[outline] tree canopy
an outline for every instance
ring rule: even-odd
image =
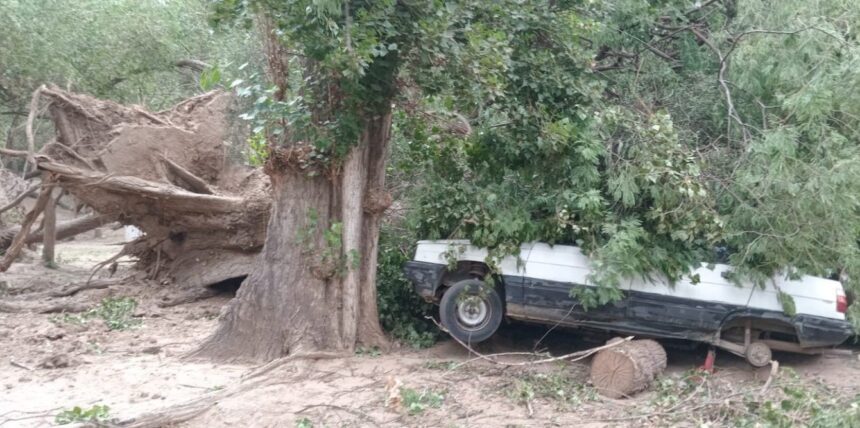
[[[414,193],[415,222],[420,237],[464,237],[504,254],[515,253],[519,242],[534,240],[577,243],[593,256],[598,269],[593,279],[601,288],[589,303],[598,304],[619,296],[614,287],[625,276],[659,272],[676,280],[697,262],[729,261],[745,277],[761,282],[772,275],[809,274],[842,278],[850,287],[858,269],[857,228],[859,224],[855,186],[858,174],[856,93],[857,9],[847,1],[793,2],[622,2],[558,2],[489,6],[473,4],[474,12],[461,14],[468,23],[468,66],[447,75],[453,82],[424,100],[438,108],[458,111],[467,117],[476,132],[462,139],[431,126],[403,126],[402,157],[426,175]],[[546,15],[567,8],[566,14]]]
[[[841,279],[856,295],[860,273],[858,187],[860,183],[858,39],[860,12],[852,0],[595,1],[353,0],[78,1],[73,9],[56,0],[14,1],[0,3],[0,26],[11,30],[0,35],[0,123],[13,143],[34,88],[45,81],[121,101],[161,107],[201,90],[200,71],[217,69],[220,79],[204,75],[204,87],[220,82],[246,99],[250,107],[240,116],[251,123],[251,163],[260,164],[280,149],[300,143],[309,148],[299,168],[305,175],[338,175],[348,164],[352,152],[367,141],[368,122],[392,114],[393,145],[386,186],[406,215],[389,221],[384,233],[409,242],[419,238],[464,238],[491,249],[491,259],[517,253],[520,243],[536,240],[580,245],[594,259],[596,292],[581,297],[590,306],[620,297],[616,285],[631,275],[662,275],[677,281],[699,262],[730,262],[741,276],[761,283],[773,275],[813,274]],[[323,228],[336,236],[343,219],[335,214]],[[264,63],[263,52],[270,70],[266,74],[240,65]],[[383,143],[370,157],[388,156]],[[345,247],[340,261],[356,256]]]

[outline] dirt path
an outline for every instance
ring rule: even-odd
[[[95,307],[106,298],[132,297],[137,303],[132,324],[123,330],[110,330],[102,319],[50,314],[0,314],[0,428],[54,426],[56,414],[75,406],[108,405],[110,419],[124,420],[210,395],[214,406],[181,426],[196,427],[260,426],[265,427],[353,426],[421,427],[570,426],[697,426],[708,419],[715,426],[729,426],[751,408],[747,397],[761,389],[769,374],[767,370],[754,370],[738,358],[720,353],[717,374],[703,378],[689,375],[705,358],[705,349],[669,349],[670,366],[666,375],[649,391],[626,400],[600,398],[587,384],[588,362],[505,367],[473,360],[473,355],[449,340],[426,350],[400,348],[383,355],[368,349],[347,358],[293,361],[265,375],[262,384],[234,395],[219,397],[225,391],[233,391],[255,367],[185,360],[181,358],[215,328],[217,315],[230,296],[222,295],[200,302],[169,308],[158,308],[158,303],[171,292],[170,287],[129,282],[103,289],[85,291],[69,298]],[[7,283],[6,298],[17,299],[86,278],[89,267],[115,253],[122,231],[113,231],[104,238],[66,242],[58,246],[60,269],[45,269],[34,259],[16,265],[0,278]],[[860,395],[860,360],[856,357],[811,357],[778,355],[783,369],[768,393],[780,393],[782,387],[799,384],[842,398]],[[545,331],[539,327],[507,326],[497,338],[479,347],[483,353],[531,350]],[[596,345],[571,332],[557,331],[538,344],[554,355]],[[128,273],[121,266],[117,276]]]

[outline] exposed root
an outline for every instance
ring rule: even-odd
[[[172,299],[158,303],[157,306],[161,308],[166,308],[191,303],[207,299],[217,295],[218,291],[211,288],[205,287],[203,288],[193,289],[186,293]]]
[[[250,390],[257,389],[275,381],[270,377],[262,377],[263,374],[269,373],[276,368],[280,367],[289,362],[305,359],[341,358],[347,356],[346,354],[321,352],[315,353],[294,354],[274,361],[254,370],[242,378],[239,383],[196,399],[184,404],[173,406],[164,410],[143,415],[134,418],[119,422],[117,426],[132,428],[152,428],[170,426],[188,421],[202,414],[222,400]]]
[[[211,398],[207,397],[204,399],[199,399],[183,405],[175,406],[163,412],[145,414],[141,416],[123,421],[116,425],[129,428],[159,428],[167,426],[171,426],[188,421],[198,416],[217,404],[215,397]]]
[[[60,187],[98,214],[141,229],[151,245],[125,251],[138,258],[138,267],[151,273],[154,280],[182,280],[200,273],[193,258],[189,264],[188,254],[202,260],[209,257],[206,252],[217,253],[218,260],[230,262],[230,269],[219,269],[206,277],[217,282],[226,278],[245,276],[250,268],[247,262],[263,246],[271,203],[268,178],[259,171],[229,162],[224,142],[227,138],[227,123],[225,112],[229,106],[229,95],[215,91],[191,98],[166,111],[150,112],[136,106],[127,106],[63,90],[54,86],[43,86],[33,93],[28,123],[32,123],[44,110],[49,111],[57,136],[36,154],[32,126],[28,127],[28,150],[13,155],[24,157],[39,171],[50,173]],[[23,240],[17,239],[0,266],[0,271],[7,270]],[[0,232],[0,248],[12,241],[10,228]],[[4,210],[18,205],[27,195],[23,194],[10,204]],[[29,226],[18,229],[25,238],[31,231]],[[37,218],[40,209],[29,215]]]
[[[121,251],[115,255],[106,260],[101,262],[94,266],[85,284],[89,284],[96,273],[104,267],[114,262],[123,256],[127,255],[128,246]]]
[[[89,309],[88,305],[80,303],[64,303],[42,304],[34,304],[26,302],[6,302],[0,301],[0,312],[9,313],[37,313],[41,314],[58,313],[74,313],[83,312]]]
[[[55,298],[72,296],[84,290],[105,289],[111,286],[120,284],[125,281],[121,279],[107,279],[103,280],[89,281],[88,282],[76,284],[72,284],[61,289],[47,293],[49,297]]]

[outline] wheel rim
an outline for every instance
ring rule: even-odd
[[[490,306],[485,300],[479,296],[472,295],[470,296],[465,296],[457,302],[457,320],[461,327],[467,330],[472,331],[481,329],[488,321],[490,313]]]

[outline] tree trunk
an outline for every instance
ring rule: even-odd
[[[57,223],[56,220],[56,208],[59,197],[62,195],[62,190],[55,189],[51,192],[58,196],[50,196],[43,215],[43,239],[42,258],[46,265],[51,266],[55,265],[55,250]]]
[[[639,340],[627,342],[599,352],[592,361],[591,374],[591,381],[600,394],[611,398],[619,398],[629,396],[648,387],[655,377],[662,373],[667,364],[666,352],[658,342],[650,340]]]
[[[267,361],[295,352],[341,348],[338,320],[337,281],[329,275],[331,270],[321,262],[318,245],[329,226],[328,220],[332,214],[333,184],[321,174],[311,178],[298,171],[288,170],[271,173],[273,204],[263,249],[254,268],[230,303],[216,332],[202,345],[197,354],[221,360],[250,360]]]
[[[364,197],[362,209],[363,221],[360,275],[360,303],[358,335],[358,343],[370,347],[374,346],[385,347],[388,342],[379,322],[376,281],[379,233],[383,213],[391,205],[392,197],[385,190],[385,175],[392,120],[392,115],[389,111],[368,123],[365,136],[368,141],[368,161]]]
[[[375,266],[380,218],[385,206],[370,201],[372,195],[379,199],[385,171],[385,153],[390,133],[391,113],[366,119],[361,139],[348,155],[339,176],[329,177],[324,173],[309,174],[292,165],[280,165],[281,159],[291,159],[301,148],[273,152],[268,166],[273,188],[273,210],[269,221],[264,247],[256,265],[227,309],[217,330],[194,355],[223,360],[244,360],[265,361],[291,354],[328,350],[352,352],[358,343],[368,346],[384,346],[387,342],[379,324],[376,301]]]

